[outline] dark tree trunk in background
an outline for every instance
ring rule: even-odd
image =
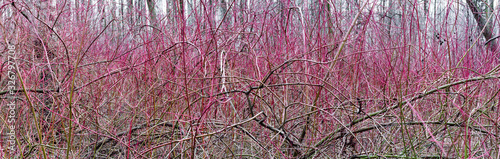
[[[477,3],[472,2],[472,0],[466,0],[470,10],[471,10],[472,13],[477,24],[478,24],[478,28],[480,31],[483,30],[482,33],[486,41],[492,39],[493,35],[492,31],[492,27],[490,23],[487,23],[487,19],[480,13],[484,12],[478,7]],[[495,51],[497,51],[498,47],[496,40],[492,40],[486,45],[488,45],[488,49],[494,52]]]
[[[395,14],[394,12],[395,8],[393,8],[393,1],[391,0],[385,1],[385,0],[383,1],[384,5],[384,11],[386,15],[384,16],[384,20],[387,25],[386,28],[386,33],[388,37],[387,39],[391,39],[391,28],[393,19]]]
[[[40,22],[38,25],[38,29],[40,32],[39,36],[33,34],[33,43],[36,61],[42,63],[46,63],[42,66],[43,68],[39,75],[39,79],[40,83],[38,87],[44,90],[48,90],[54,87],[52,83],[53,80],[52,73],[47,63],[50,63],[46,60],[52,61],[54,59],[53,46],[54,42],[55,43],[52,39],[52,34],[49,28]],[[40,20],[49,25],[51,25],[54,19],[54,15],[53,11],[55,7],[53,2],[49,0],[43,2],[38,6],[41,13]],[[41,109],[40,113],[43,120],[48,121],[50,118],[51,114],[49,110],[52,109],[52,100],[49,93],[42,93],[39,97],[42,102],[40,107]]]
[[[220,3],[221,14],[221,18],[224,18],[220,20],[222,20],[221,23],[226,23],[230,22],[230,19],[232,18],[228,17],[232,14],[227,13],[227,15],[226,16],[226,12],[228,12],[228,5],[226,1],[227,0],[221,0]],[[228,24],[224,25],[225,26]]]
[[[150,22],[152,26],[156,26],[156,14],[155,5],[153,0],[146,0],[149,13],[150,21]]]
[[[134,22],[134,17],[133,4],[134,0],[128,0],[127,10],[128,14],[128,16],[130,19],[130,24],[132,25],[136,24]]]

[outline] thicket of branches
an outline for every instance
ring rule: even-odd
[[[499,57],[495,35],[498,31],[498,9],[489,1],[369,0],[335,1],[314,0],[306,1],[189,0],[163,1],[146,0],[110,1],[12,1],[2,0],[0,4],[2,39],[0,43],[2,52],[7,52],[8,44],[16,45],[17,66],[16,109],[16,151],[8,151],[2,142],[2,158],[278,158],[357,158],[380,157],[454,158],[497,158],[499,154]],[[3,136],[8,130],[7,56],[2,54],[1,88],[2,106],[1,130]]]

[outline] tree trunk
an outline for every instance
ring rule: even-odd
[[[152,26],[156,26],[156,14],[155,5],[153,1],[154,0],[146,0],[147,5],[149,13],[150,18],[150,22]]]
[[[473,15],[475,20],[478,25],[478,28],[480,31],[483,30],[482,33],[486,41],[489,41],[487,45],[489,50],[495,52],[498,48],[498,46],[494,39],[492,40],[491,40],[493,36],[491,24],[486,22],[488,21],[481,15],[481,12],[477,5],[471,0],[466,0],[467,3]]]

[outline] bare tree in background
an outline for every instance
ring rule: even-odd
[[[484,4],[484,1],[468,0],[466,0],[467,4],[475,19],[478,26],[478,29],[483,32],[481,32],[483,36],[488,43],[487,45],[489,50],[494,52],[498,50],[498,46],[494,39],[492,39],[493,37],[493,28],[490,23],[488,23],[489,17],[488,19],[488,14],[482,14],[485,13],[491,12],[491,7],[493,7],[489,4]],[[483,7],[480,6],[485,6]]]
[[[156,15],[155,4],[153,0],[146,0],[149,13],[150,19],[151,24],[154,26],[156,26]]]
[[[39,88],[44,90],[48,90],[54,87],[52,83],[53,78],[50,67],[50,61],[54,59],[54,52],[53,48],[55,43],[52,39],[52,34],[49,28],[44,23],[50,25],[54,22],[55,16],[53,11],[55,8],[55,4],[53,0],[42,1],[39,6],[40,18],[40,23],[38,26],[39,33],[33,37],[33,42],[36,61],[43,64],[42,66],[43,68],[39,78],[40,82]],[[44,93],[39,97],[42,104],[40,113],[43,113],[42,117],[44,117],[46,121],[50,119],[50,109],[52,109],[52,100],[49,93]]]

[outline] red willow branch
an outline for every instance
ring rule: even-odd
[[[152,60],[164,54],[169,51],[176,46],[177,43],[171,46],[163,51],[162,52],[162,53],[156,56],[146,60],[138,64],[132,65],[125,67],[120,68],[112,71],[93,80],[81,86],[77,87],[74,91],[78,91],[78,90],[95,82],[99,81],[99,80],[104,78],[115,74],[120,72],[125,71],[129,69],[134,68]]]

